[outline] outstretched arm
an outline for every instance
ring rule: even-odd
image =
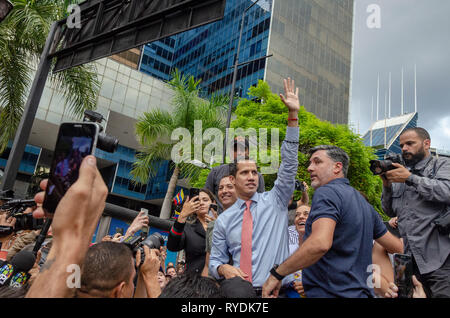
[[[73,275],[73,271],[68,270],[70,265],[77,264],[80,268],[83,262],[94,232],[105,206],[105,202],[108,190],[96,166],[96,158],[88,155],[83,161],[81,166],[78,181],[71,186],[58,205],[54,215],[52,224],[53,242],[47,261],[25,297],[45,297],[56,298],[73,296],[73,292],[67,284],[69,276]],[[35,198],[37,204],[42,204],[44,197],[44,193],[38,193]],[[34,213],[35,218],[44,216],[44,212],[40,206]],[[44,190],[48,182],[42,182],[41,186]]]
[[[288,120],[288,127],[286,132],[286,136],[281,149],[281,164],[278,173],[277,179],[272,190],[281,205],[287,205],[293,193],[295,185],[295,177],[297,173],[298,165],[298,143],[299,139],[298,116],[300,105],[298,95],[298,88],[295,89],[295,82],[289,78],[284,81],[285,95],[280,94],[281,99],[288,109],[289,113]]]

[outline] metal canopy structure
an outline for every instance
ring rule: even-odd
[[[53,60],[56,56],[57,60],[54,71],[60,71],[105,57],[181,32],[222,19],[225,11],[226,0],[88,0],[80,4],[80,28],[68,27],[68,18],[53,23],[43,50],[35,77],[33,81],[20,123],[18,127],[0,186],[0,190],[5,190],[13,188],[25,149]]]
[[[81,28],[68,28],[67,19],[60,21],[56,39],[49,57],[57,57],[54,73],[101,58],[105,57],[151,42],[213,22],[223,18],[226,1],[222,0],[89,0],[80,4],[81,12]]]

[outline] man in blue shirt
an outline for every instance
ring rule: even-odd
[[[272,190],[264,193],[257,193],[258,177],[256,162],[250,160],[240,161],[232,168],[238,201],[217,218],[214,229],[210,259],[209,271],[216,279],[240,277],[251,282],[257,293],[262,291],[262,285],[269,275],[270,270],[273,264],[284,260],[289,256],[288,241],[288,205],[294,190],[296,172],[298,168],[298,140],[299,136],[298,119],[299,104],[298,93],[298,87],[295,91],[295,83],[289,79],[284,81],[285,87],[285,96],[281,95],[282,100],[289,110],[288,125],[285,140],[281,148],[281,156],[282,160],[277,179]],[[229,260],[231,254],[233,261],[233,266],[227,264]],[[251,221],[247,224],[246,217],[251,214]],[[245,227],[250,224],[250,231]],[[243,239],[250,232],[248,239]],[[250,248],[246,245],[250,242]]]
[[[263,297],[276,297],[281,284],[279,280],[285,276],[301,269],[303,270],[303,284],[305,292],[307,298],[320,297],[374,297],[373,292],[370,267],[372,263],[372,254],[373,240],[377,241],[390,253],[400,253],[404,250],[401,241],[388,232],[379,215],[357,190],[350,186],[349,182],[346,178],[349,164],[349,156],[341,149],[334,146],[318,146],[311,150],[310,164],[308,168],[311,178],[311,186],[316,190],[313,199],[310,214],[306,223],[304,242],[300,248],[280,266],[275,265],[269,277],[263,287]]]

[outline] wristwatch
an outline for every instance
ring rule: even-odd
[[[276,263],[270,271],[270,274],[276,278],[276,279],[280,281],[284,279],[286,277],[281,275],[275,270],[280,266],[277,264]]]

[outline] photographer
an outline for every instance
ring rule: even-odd
[[[138,280],[135,294],[134,298],[157,298],[161,293],[162,289],[165,285],[165,280],[163,285],[159,278],[159,274],[161,262],[159,257],[160,255],[160,251],[156,249],[150,249],[148,246],[144,245],[143,248],[144,249],[145,259],[142,265],[139,266],[141,259],[141,250],[138,251],[136,257],[136,264],[138,264]]]
[[[448,211],[450,206],[450,161],[445,158],[432,158],[430,151],[431,138],[427,131],[422,128],[412,128],[404,131],[400,137],[400,143],[403,158],[407,167],[397,163],[393,163],[394,169],[382,174],[383,186],[382,205],[386,214],[392,217],[398,216],[398,227],[401,235],[404,240],[405,252],[413,256],[414,273],[423,286],[428,297],[450,297],[450,238],[448,234],[441,233],[433,223]]]
[[[134,290],[134,284],[133,280],[136,274],[134,263],[134,259],[131,250],[124,244],[109,242],[101,242],[90,247],[86,254],[85,260],[82,267],[80,288],[76,290],[76,297],[81,298],[132,298]]]

